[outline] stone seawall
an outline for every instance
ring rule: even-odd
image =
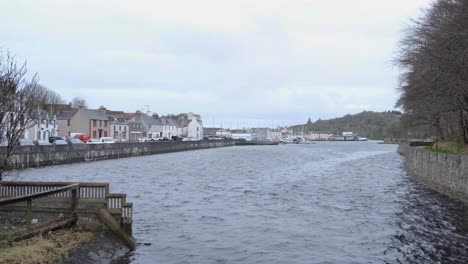
[[[436,191],[468,204],[468,156],[464,155],[459,155],[438,153],[419,147],[411,147],[406,144],[401,144],[399,147],[399,153],[404,156],[407,169],[411,176],[423,184]]]
[[[183,151],[221,147],[234,146],[234,140],[214,141],[205,140],[204,141],[162,142],[128,143],[103,144],[89,145],[69,145],[35,146],[27,146],[19,147],[11,159],[11,164],[18,169],[22,168],[46,166],[80,162],[119,158],[139,156],[156,154]],[[0,155],[3,150],[0,147]]]

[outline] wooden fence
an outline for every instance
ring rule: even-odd
[[[75,211],[81,212],[94,213],[95,209],[104,207],[113,214],[118,216],[123,223],[130,224],[133,222],[133,203],[126,203],[126,194],[118,193],[109,193],[109,183],[90,183],[82,182],[78,183],[68,182],[0,182],[0,206],[10,204],[19,203],[27,200],[26,212],[31,212],[31,203],[33,199],[47,197],[50,204],[56,201],[66,202],[70,198],[76,199]],[[94,204],[90,207],[85,207],[86,204]]]

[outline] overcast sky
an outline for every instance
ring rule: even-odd
[[[114,110],[133,111],[149,107],[151,111],[163,114],[193,111],[202,114],[206,126],[223,123],[223,127],[272,126],[303,122],[310,116],[313,120],[334,117],[366,110],[379,111],[392,110],[397,97],[398,71],[391,62],[397,50],[397,42],[410,18],[418,16],[430,1],[426,0],[264,0],[131,1],[67,0],[48,1],[38,0],[23,1],[0,0],[0,46],[9,50],[28,63],[28,69],[39,74],[41,83],[69,100],[77,96],[85,98],[93,109],[101,105]]]

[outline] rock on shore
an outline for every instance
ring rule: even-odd
[[[112,234],[108,232],[98,232],[93,239],[80,247],[72,251],[69,256],[63,263],[78,264],[93,263],[97,263],[106,264],[110,263],[114,264],[119,263],[129,263],[127,256],[131,251],[116,237]]]

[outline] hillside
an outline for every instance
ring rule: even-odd
[[[318,120],[315,122],[309,122],[303,125],[298,125],[291,127],[295,132],[305,131],[306,132],[340,134],[344,131],[356,132],[360,136],[367,137],[373,139],[382,139],[388,137],[393,137],[397,138],[401,137],[402,128],[400,124],[401,112],[395,111],[379,112],[365,111],[354,115],[346,115],[342,117],[328,120]]]

